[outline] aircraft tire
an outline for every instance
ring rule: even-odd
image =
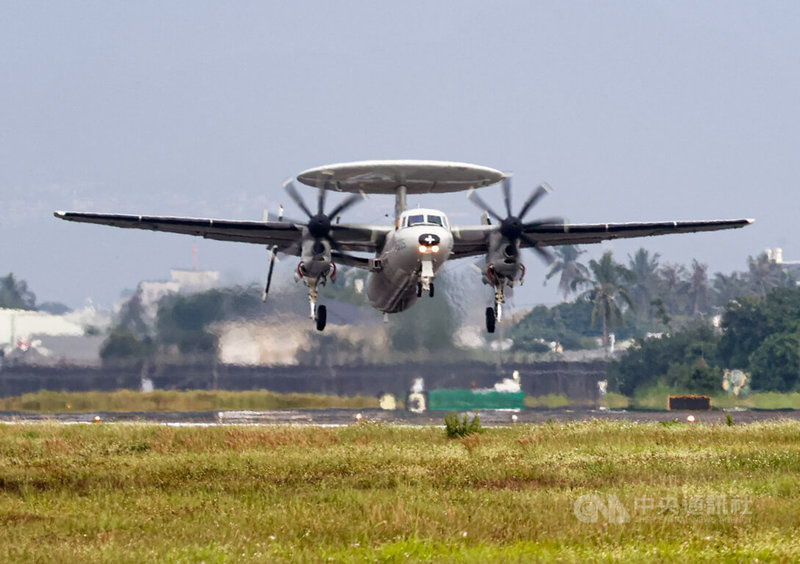
[[[434,296],[434,284],[431,282],[429,290],[429,297],[433,298]]]
[[[489,307],[486,310],[486,327],[488,333],[494,333],[495,331],[496,319],[494,309],[495,308]]]
[[[323,331],[326,325],[327,317],[327,311],[325,305],[319,305],[317,308],[316,323],[316,327],[318,331]]]
[[[422,293],[422,283],[417,283],[417,296],[418,298],[421,297]]]

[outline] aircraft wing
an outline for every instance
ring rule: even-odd
[[[285,251],[292,247],[295,255],[299,254],[299,245],[295,245],[302,237],[304,225],[290,220],[272,221],[223,220],[217,219],[130,215],[56,211],[54,216],[69,221],[98,224],[124,228],[129,228],[185,234],[216,240],[241,242],[265,245],[277,245],[280,251]],[[374,226],[338,224],[331,226],[332,236],[342,251],[355,251],[374,252],[383,245],[386,233],[392,228],[385,226]]]
[[[525,233],[538,247],[597,243],[606,240],[674,234],[732,229],[744,227],[752,223],[753,219],[736,219],[732,220],[644,222],[580,224],[540,224],[526,228]],[[453,228],[454,241],[453,258],[473,256],[488,252],[489,234],[498,227],[493,225],[481,225],[481,226]],[[520,242],[523,248],[534,246],[524,240]]]

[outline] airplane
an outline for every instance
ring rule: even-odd
[[[300,257],[295,276],[307,285],[311,318],[320,332],[327,326],[326,306],[318,303],[318,288],[335,278],[337,264],[368,270],[367,293],[371,305],[386,315],[408,310],[424,294],[434,297],[436,275],[448,260],[483,255],[482,281],[494,290],[493,304],[485,309],[486,331],[493,333],[502,316],[506,288],[522,283],[525,273],[520,250],[530,248],[547,262],[553,261],[549,246],[587,244],[616,239],[740,228],[753,223],[752,219],[615,223],[568,223],[557,217],[525,221],[527,214],[551,189],[545,182],[532,191],[516,214],[513,210],[511,198],[511,176],[498,170],[468,163],[418,160],[382,160],[332,164],[307,170],[295,176],[298,182],[318,189],[316,211],[309,208],[297,190],[293,178],[283,184],[288,195],[307,217],[307,221],[286,220],[280,212],[276,221],[254,221],[57,211],[53,214],[62,220],[185,234],[218,240],[266,245],[271,254],[263,299],[267,300],[277,253]],[[407,209],[407,195],[468,191],[468,199],[483,211],[480,225],[452,226],[444,212],[432,208]],[[395,225],[340,224],[340,216],[368,194],[383,194],[395,196]],[[478,195],[476,189],[501,183],[506,215],[499,214]],[[330,191],[351,194],[326,213],[326,197]]]

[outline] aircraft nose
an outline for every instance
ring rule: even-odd
[[[420,245],[428,246],[429,247],[434,245],[438,245],[440,242],[440,238],[437,234],[431,233],[425,233],[420,235],[418,239]]]

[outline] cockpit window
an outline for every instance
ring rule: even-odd
[[[447,222],[443,216],[434,214],[414,214],[406,216],[403,222],[403,227],[408,227],[418,225],[435,225],[445,227]]]

